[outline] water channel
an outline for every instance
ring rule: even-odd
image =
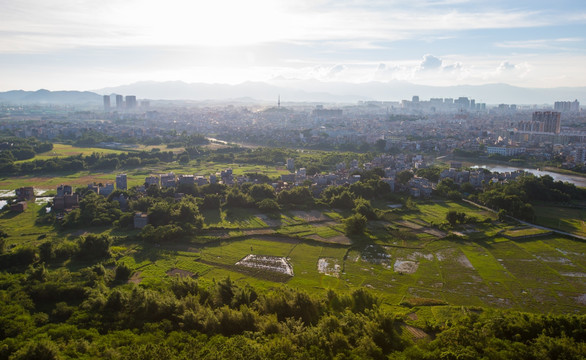
[[[563,174],[547,171],[527,168],[497,165],[485,164],[487,165],[475,165],[471,168],[484,168],[489,170],[492,172],[512,172],[518,170],[522,170],[526,172],[531,173],[537,176],[541,176],[548,175],[552,177],[556,181],[569,182],[574,184],[579,187],[586,187],[586,177],[582,177],[578,176]]]

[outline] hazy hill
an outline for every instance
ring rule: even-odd
[[[43,89],[35,91],[30,91],[16,90],[0,93],[0,102],[8,103],[27,104],[37,103],[58,104],[71,104],[94,103],[98,103],[102,101],[102,96],[92,92],[68,91],[51,91]]]
[[[179,81],[161,82],[141,82],[125,85],[100,89],[94,92],[66,91],[50,91],[42,89],[37,91],[27,91],[17,90],[0,93],[0,102],[22,104],[29,103],[75,104],[101,104],[103,94],[135,95],[140,99],[165,100],[226,101],[263,101],[276,102],[280,95],[282,102],[330,102],[353,103],[360,100],[396,101],[406,99],[410,100],[413,95],[418,95],[422,101],[431,98],[456,98],[464,96],[489,104],[552,104],[556,101],[572,101],[577,98],[581,103],[586,103],[586,87],[537,89],[517,87],[505,84],[491,84],[475,86],[469,85],[442,87],[426,86],[397,81],[389,82],[373,82],[357,84],[328,82],[322,82],[315,80],[300,80],[277,78],[268,83],[264,82],[247,82],[235,85],[221,84],[189,83]]]
[[[361,100],[399,101],[403,99],[410,99],[414,95],[418,95],[422,101],[434,97],[450,97],[454,98],[465,96],[490,104],[552,104],[556,101],[565,101],[577,99],[583,103],[586,103],[586,87],[537,89],[517,87],[505,84],[492,84],[476,86],[468,85],[441,87],[418,85],[405,82],[372,82],[359,84],[324,82],[313,80],[274,79],[270,83],[256,82],[247,82],[235,85],[175,82],[142,82],[97,90],[98,93],[107,94],[111,93],[132,94],[140,98],[175,100],[226,100],[246,97],[264,101],[275,101],[280,94],[282,101],[354,102]]]

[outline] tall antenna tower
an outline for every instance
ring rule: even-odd
[[[280,93],[278,96],[278,108],[280,108]]]

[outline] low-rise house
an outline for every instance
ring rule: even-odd
[[[27,207],[27,203],[24,201],[19,201],[21,202],[13,203],[10,207],[11,211],[18,212],[23,212],[25,211]]]
[[[136,213],[133,220],[134,228],[141,229],[145,227],[148,223],[148,215],[145,213]]]
[[[73,190],[71,186],[70,185],[66,185],[62,184],[57,187],[57,196],[71,195],[73,192]]]
[[[178,179],[178,183],[181,184],[186,184],[190,185],[195,184],[195,179],[194,175],[179,175]]]
[[[68,211],[73,209],[79,207],[79,198],[78,194],[66,194],[62,196],[57,196],[53,198],[53,208],[52,206],[53,211]]]
[[[152,175],[145,178],[145,186],[148,187],[152,186],[154,185],[158,187],[160,185],[159,181],[159,177],[155,175]]]
[[[18,201],[28,201],[33,200],[35,199],[34,188],[29,186],[30,187],[22,187],[15,190],[15,193],[18,199]]]
[[[176,185],[176,181],[175,174],[171,172],[169,173],[160,175],[161,185],[161,187],[166,188],[171,187],[175,187]]]

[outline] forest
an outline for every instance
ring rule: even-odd
[[[105,267],[96,259],[96,264],[71,271],[63,269],[49,270],[41,263],[21,273],[2,272],[0,279],[1,302],[0,359],[53,359],[76,358],[163,359],[218,358],[253,359],[471,359],[582,359],[586,353],[585,315],[542,315],[477,308],[452,308],[444,321],[426,320],[425,331],[431,336],[416,341],[404,329],[405,316],[380,308],[378,298],[361,288],[346,296],[330,290],[325,297],[317,297],[282,285],[270,291],[260,291],[250,286],[239,286],[228,278],[210,282],[185,278],[174,278],[157,288],[145,288],[135,285],[123,285],[124,271]]]

